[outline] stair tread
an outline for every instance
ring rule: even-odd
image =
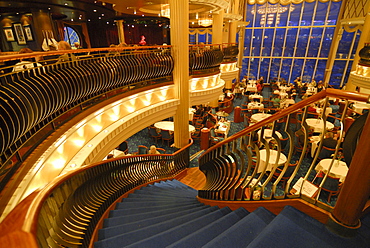
[[[362,238],[358,235],[353,238],[344,238],[329,231],[322,223],[300,211],[290,206],[286,206],[280,214],[275,217],[273,221],[251,242],[248,247],[256,247],[260,248],[267,247],[296,247],[298,243],[300,247],[304,248],[307,247],[331,247],[335,248],[348,247],[368,247]],[[288,234],[290,238],[286,238]]]
[[[123,234],[118,232],[120,231],[118,228],[110,233],[104,233],[105,240],[102,241],[107,242],[113,245],[117,242],[124,242],[126,246],[129,242],[136,242],[147,237],[154,235],[165,230],[167,230],[175,226],[181,225],[183,222],[190,221],[194,219],[200,217],[205,216],[220,209],[217,207],[211,207],[209,208],[203,209],[194,213],[192,213],[175,218],[159,223],[149,226],[135,230],[132,229],[131,231]]]
[[[125,247],[147,247],[156,248],[165,247],[178,240],[190,234],[196,230],[198,230],[207,225],[215,221],[223,216],[228,214],[232,212],[228,207],[223,208],[198,218],[193,219],[188,222],[181,224],[165,230],[162,232],[155,235],[152,235],[146,238],[139,241]]]
[[[203,246],[205,248],[221,248],[226,247],[230,244],[233,244],[234,247],[246,247],[275,217],[275,215],[263,207],[260,207],[245,217],[214,239]]]
[[[249,212],[243,208],[239,208],[232,212],[213,222],[208,225],[173,243],[166,248],[192,247],[193,248],[197,247],[201,247],[207,243],[211,240],[217,237],[227,229],[236,223],[249,214]]]

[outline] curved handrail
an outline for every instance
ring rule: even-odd
[[[216,144],[203,153],[199,159],[199,167],[206,175],[206,183],[203,189],[199,190],[198,197],[204,199],[237,201],[246,200],[264,200],[294,198],[300,197],[307,201],[315,204],[328,211],[332,211],[332,206],[318,200],[323,183],[318,186],[318,193],[314,196],[306,198],[301,192],[291,193],[291,187],[298,179],[295,175],[302,175],[303,180],[310,181],[318,159],[319,151],[321,151],[323,142],[319,142],[313,156],[312,162],[304,168],[301,167],[308,147],[308,124],[306,120],[309,105],[315,102],[320,102],[324,106],[328,105],[329,97],[344,99],[347,107],[349,101],[369,102],[369,95],[332,89],[327,89],[276,113],[254,124]],[[275,131],[278,121],[286,118],[284,130],[280,129],[288,138],[289,151],[283,153],[282,141]],[[344,128],[343,127],[347,111],[343,111],[339,122],[341,126],[335,152],[327,170],[330,171],[333,165],[333,161],[338,158],[340,141],[343,137]],[[293,156],[296,151],[293,129],[302,130],[304,137],[304,143],[298,159]],[[293,157],[298,160],[298,165],[290,177],[282,187],[279,184]],[[322,111],[318,121],[323,123],[322,130],[326,130],[327,123],[325,111]],[[263,135],[266,127],[271,127],[272,138],[266,139]],[[274,174],[278,166],[282,166],[282,172],[273,180]],[[261,159],[260,149],[264,149],[264,163]],[[297,123],[294,129],[291,124]],[[258,136],[256,130],[260,129]],[[284,162],[280,162],[280,156]],[[320,140],[324,139],[322,134]]]
[[[137,186],[164,179],[171,178],[189,166],[189,149],[193,142],[190,138],[189,144],[172,154],[145,155],[121,157],[103,161],[77,169],[57,178],[42,189],[37,190],[24,199],[4,220],[1,225],[2,235],[11,238],[11,233],[22,231],[33,235],[24,235],[25,239],[37,239],[42,248],[49,242],[55,242],[70,247],[75,247],[88,244],[96,224],[107,208],[123,194]],[[81,219],[73,225],[74,230],[71,229],[68,223],[69,214]],[[60,230],[71,237],[76,237],[69,240],[64,240],[56,235]],[[3,228],[11,222],[11,229]],[[55,215],[46,217],[46,213],[50,214],[50,210]],[[83,207],[76,212],[75,208]],[[85,204],[80,205],[79,200]],[[19,213],[19,208],[23,209]],[[91,212],[91,208],[96,209]],[[84,233],[79,235],[75,233]],[[76,198],[72,197],[77,194]],[[49,236],[45,236],[48,232]]]

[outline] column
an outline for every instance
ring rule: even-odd
[[[222,44],[223,40],[223,16],[224,12],[225,11],[221,10],[217,13],[213,13],[212,18],[213,16],[212,33],[212,44]]]
[[[174,139],[176,148],[182,148],[188,144],[189,136],[189,108],[190,104],[189,85],[189,49],[188,45],[189,9],[188,0],[169,0],[170,8],[170,13],[171,37],[172,52],[174,59],[174,67],[173,74],[176,98],[181,100],[174,117],[174,128],[175,126]]]
[[[123,20],[116,20],[118,33],[119,43],[119,44],[124,43],[125,43],[124,29]]]

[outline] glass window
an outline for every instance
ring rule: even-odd
[[[199,32],[198,37],[198,43],[206,43],[206,34],[200,34]],[[198,30],[202,32],[205,30]]]
[[[310,28],[301,28],[299,32],[298,39],[298,40],[295,57],[304,57],[306,56],[306,52],[309,36],[310,32]]]
[[[80,39],[78,33],[71,27],[67,26],[65,27],[64,28],[64,41],[68,42],[71,46],[73,48],[75,43],[81,44]]]
[[[361,33],[359,30],[356,34],[355,43],[353,47],[351,59],[354,59],[358,46],[358,44],[360,37]],[[361,48],[359,48],[358,52],[359,52]]]
[[[279,58],[273,58],[272,61],[270,71],[270,81],[275,79],[273,78],[276,78],[276,80],[279,76],[280,67],[281,59]]]
[[[196,44],[196,36],[191,34],[189,34],[189,44]]]
[[[250,23],[249,24],[247,27],[253,27],[254,25],[254,19],[257,5],[247,5],[246,12],[246,21]]]
[[[252,58],[250,61],[250,68],[249,79],[257,79],[258,73],[258,71],[260,59],[256,58]]]
[[[348,33],[350,32],[343,31],[342,39],[341,40],[338,46],[337,55],[338,58],[348,58],[353,38],[355,34],[354,32]]]
[[[262,39],[262,29],[255,29],[252,38],[253,38],[252,42],[252,56],[259,56],[260,54],[261,45]]]
[[[260,70],[259,74],[258,78],[259,77],[263,76],[265,80],[266,78],[267,80],[269,73],[268,73],[269,71],[270,59],[266,58],[262,58],[260,64]]]
[[[283,59],[283,61],[280,73],[280,78],[283,79],[287,80],[289,78],[292,65],[292,59]]]
[[[342,1],[338,2],[332,2],[331,0],[330,5],[330,9],[328,17],[326,24],[329,25],[336,25],[337,20],[339,13]]]
[[[320,46],[322,36],[323,28],[312,28],[312,32],[310,38],[310,42],[307,56],[310,57],[317,57]]]
[[[334,34],[335,28],[333,27],[328,27],[325,29],[325,33],[324,36],[322,40],[322,44],[320,53],[320,57],[328,58],[330,49],[331,44]]]
[[[298,29],[296,28],[289,28],[287,31],[286,39],[286,43],[284,55],[286,57],[291,57],[294,55],[294,51],[296,40],[297,33]]]
[[[332,85],[336,88],[338,88],[340,86],[346,63],[347,62],[342,60],[338,60],[334,62],[334,63],[330,80],[330,85]]]
[[[276,15],[276,26],[283,27],[285,27],[287,24],[289,9],[292,6],[288,5],[282,5],[278,4],[278,7],[279,11]]]
[[[311,3],[305,2],[304,3],[304,9],[301,21],[301,26],[310,26],[312,25],[312,21],[314,13],[314,9],[317,1]]]
[[[318,78],[319,80],[323,80],[326,68],[327,59],[322,59],[318,60],[318,61],[316,69],[315,78]]]
[[[290,11],[291,9],[290,18],[288,24],[288,26],[298,26],[300,20],[300,16],[301,12],[302,4],[298,4],[298,5],[291,4],[291,6]]]
[[[272,44],[273,39],[274,35],[274,29],[266,29],[264,35],[264,40],[263,45],[262,56],[271,56]]]
[[[282,52],[284,44],[285,36],[285,32],[286,30],[281,28],[277,28],[279,29],[276,29],[275,40],[274,46],[274,50],[272,56],[282,56]]]
[[[318,80],[314,75],[315,71],[315,67],[316,61],[315,59],[307,59],[305,62],[305,64],[303,76],[305,78],[309,80],[307,81],[312,81],[313,77],[316,81]]]
[[[301,73],[303,65],[304,60],[302,59],[295,59],[294,62],[294,64],[291,76],[291,80],[290,80],[291,82],[298,77],[301,77]]]
[[[246,49],[244,51],[244,56],[249,56],[250,54],[251,48],[250,50],[251,45],[252,35],[252,29],[246,29],[245,31],[245,35],[244,46]]]
[[[313,25],[318,26],[320,26],[325,25],[326,21],[327,10],[330,3],[329,2],[325,3],[323,3],[319,1],[317,4],[314,21]]]

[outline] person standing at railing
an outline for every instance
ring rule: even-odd
[[[59,55],[58,62],[63,62],[76,60],[77,59],[75,55],[71,53],[67,53],[60,56]],[[60,41],[58,44],[58,50],[72,50],[72,49],[69,43],[65,41]]]

